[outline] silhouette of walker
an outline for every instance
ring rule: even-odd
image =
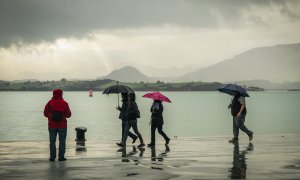
[[[126,114],[126,118],[127,120],[125,128],[124,136],[120,145],[121,147],[125,147],[129,131],[131,127],[132,127],[135,133],[138,137],[140,141],[140,145],[136,146],[139,148],[144,147],[145,145],[142,136],[139,131],[138,129],[137,122],[137,118],[140,118],[140,112],[138,109],[137,103],[135,102],[136,98],[135,93],[132,92],[128,94],[128,104]]]
[[[145,148],[135,148],[137,147],[133,145],[132,147],[132,151],[131,151],[127,153],[127,148],[125,147],[121,148],[116,152],[121,152],[122,154],[122,162],[130,162],[131,159],[135,164],[136,165],[140,164],[139,158],[142,158],[145,151]],[[138,156],[135,155],[139,152],[140,152]],[[136,150],[138,149],[139,151]]]
[[[165,133],[163,130],[164,119],[163,118],[163,112],[164,108],[163,107],[162,102],[166,102],[171,103],[171,100],[160,92],[154,92],[150,93],[147,93],[141,97],[153,99],[154,100],[152,105],[150,109],[151,115],[151,141],[148,145],[148,147],[155,146],[155,133],[156,129],[158,129],[158,133],[165,139],[165,144],[168,145],[170,141],[170,139]]]
[[[155,146],[151,146],[151,161],[161,161],[159,162],[163,161],[163,159],[170,151],[169,145],[166,144],[165,147],[165,151],[161,153],[157,156],[156,155],[156,150]]]
[[[122,99],[122,107],[118,106],[117,109],[118,110],[120,111],[119,118],[120,119],[122,120],[122,131],[121,142],[119,143],[115,143],[119,146],[122,146],[122,142],[124,137],[126,124],[127,122],[126,114],[128,106],[128,94],[126,93],[121,93]],[[134,144],[138,137],[130,131],[128,131],[128,136],[132,138],[132,144]]]
[[[218,87],[218,91],[231,95],[233,97],[231,102],[228,107],[228,109],[231,109],[231,113],[233,118],[233,138],[228,142],[233,143],[238,142],[239,138],[239,130],[241,130],[247,134],[249,138],[249,141],[252,141],[253,137],[253,132],[246,127],[244,123],[245,123],[245,118],[247,113],[246,102],[245,97],[250,97],[246,90],[242,87],[235,84],[228,84],[223,87],[219,88]]]
[[[160,163],[164,161],[164,156],[165,158],[170,151],[169,145],[165,144],[165,151],[161,153],[158,155],[156,155],[156,150],[155,146],[151,146],[151,161],[152,161],[151,165],[151,169],[160,170],[164,170],[164,167],[162,163]]]
[[[254,147],[252,143],[250,142],[246,149],[242,151],[241,152],[239,148],[239,144],[237,141],[234,143],[233,156],[233,161],[232,165],[234,165],[228,170],[229,172],[229,177],[232,179],[245,179],[246,177],[247,164],[246,161],[246,155],[249,151],[253,151]]]

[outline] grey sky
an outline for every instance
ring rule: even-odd
[[[82,37],[96,30],[103,29],[107,30],[109,29],[138,28],[150,26],[175,25],[187,27],[204,28],[217,28],[225,25],[240,26],[244,25],[240,15],[242,11],[246,10],[252,6],[256,6],[266,8],[277,5],[279,8],[279,13],[292,21],[294,20],[299,21],[299,17],[300,13],[293,10],[293,5],[297,1],[268,1],[260,0],[256,1],[220,0],[219,1],[213,0],[206,1],[196,0],[173,0],[169,1],[153,0],[149,1],[139,0],[128,0],[124,1],[120,0],[48,0],[0,0],[0,22],[1,26],[0,33],[0,42],[3,47],[19,41],[23,41],[27,43],[31,43],[43,41],[52,41],[60,37]],[[264,23],[260,16],[256,16],[249,19],[257,23]]]
[[[199,0],[170,0],[166,1],[158,0],[151,1],[139,0],[108,0],[104,1],[98,0],[0,0],[0,79],[31,78],[38,76],[45,79],[65,77],[82,79],[87,78],[93,78],[104,75],[113,69],[129,65],[138,67],[149,75],[171,76],[213,64],[235,55],[250,48],[269,45],[299,42],[300,18],[300,1],[259,1],[222,0],[218,1],[212,0],[203,1]],[[50,75],[56,73],[55,77]],[[55,66],[58,72],[54,71]]]

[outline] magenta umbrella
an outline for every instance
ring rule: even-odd
[[[165,102],[171,103],[170,99],[159,92],[151,92],[153,93],[148,93],[142,96],[142,97],[147,98],[149,98],[155,100],[159,100]]]

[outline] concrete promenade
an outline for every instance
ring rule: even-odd
[[[66,156],[68,160],[64,162],[49,162],[48,157],[49,151],[48,146],[48,142],[0,142],[0,180],[11,179],[52,179],[151,179],[241,179],[245,178],[250,179],[300,179],[300,135],[264,135],[262,136],[254,136],[254,141],[250,144],[246,136],[241,137],[239,144],[232,144],[228,143],[228,137],[186,138],[172,138],[170,145],[166,146],[160,140],[155,148],[139,148],[128,143],[126,149],[121,149],[115,145],[115,141],[101,141],[97,142],[91,141],[86,142],[87,152],[75,152],[75,142],[68,142]]]

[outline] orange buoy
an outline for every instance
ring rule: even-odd
[[[91,90],[89,90],[89,97],[93,97],[93,91]]]

